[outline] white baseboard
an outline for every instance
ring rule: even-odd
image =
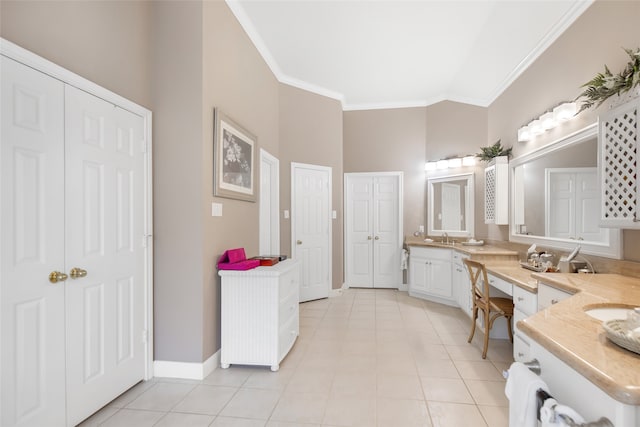
[[[220,365],[220,351],[216,351],[212,356],[202,363],[177,362],[169,361],[163,361],[155,360],[153,363],[153,373],[155,377],[175,378],[201,380],[208,376],[212,372]]]

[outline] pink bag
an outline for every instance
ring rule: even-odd
[[[231,249],[224,252],[218,261],[217,266],[219,270],[247,270],[252,269],[260,265],[260,261],[253,259],[247,261],[244,248],[237,248],[235,249]]]

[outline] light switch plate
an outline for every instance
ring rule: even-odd
[[[424,233],[424,225],[419,225],[419,229],[417,230],[421,233]]]
[[[332,213],[332,217],[333,219],[337,219],[337,214],[336,210],[333,210]]]
[[[222,203],[220,203],[212,202],[211,215],[214,217],[221,217],[222,215],[222,207],[223,207]]]
[[[289,210],[284,210],[284,218],[287,219],[289,218]]]

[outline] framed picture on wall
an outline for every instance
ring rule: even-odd
[[[221,112],[216,108],[214,112],[214,196],[229,198],[253,202],[256,202],[256,183],[258,166],[257,159],[258,142],[255,136]]]

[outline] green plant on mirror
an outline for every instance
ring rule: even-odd
[[[640,47],[634,51],[629,49],[624,49],[631,59],[623,70],[618,74],[612,74],[606,64],[604,73],[599,73],[592,79],[580,87],[586,88],[576,99],[584,98],[578,112],[579,113],[595,105],[597,107],[610,97],[616,95],[627,92],[640,85]]]
[[[512,147],[506,148],[501,146],[501,140],[499,140],[492,145],[485,147],[480,147],[481,152],[475,155],[481,160],[487,162],[491,161],[494,157],[505,156],[510,157],[512,153]]]

